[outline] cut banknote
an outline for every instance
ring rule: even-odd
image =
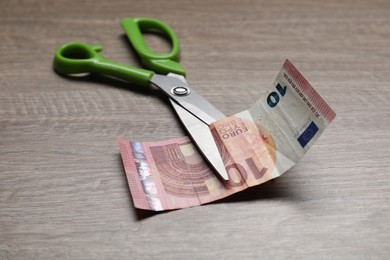
[[[209,127],[218,147],[230,179],[225,181],[217,177],[208,166],[196,149],[189,138],[185,137],[157,142],[140,142],[118,139],[121,154],[128,183],[135,207],[141,209],[157,211],[177,209],[195,206],[221,199],[235,193],[278,177],[294,165],[304,155],[334,118],[336,114],[294,66],[287,59],[268,93],[263,96],[249,109],[216,122]]]

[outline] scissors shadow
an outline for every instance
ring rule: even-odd
[[[85,82],[92,83],[100,85],[113,87],[119,89],[130,90],[133,92],[143,95],[150,96],[154,99],[156,97],[169,107],[168,96],[162,91],[155,87],[141,87],[129,82],[116,78],[106,75],[98,73],[87,73],[75,75],[66,75],[58,72],[54,70],[57,75],[68,80],[79,82]],[[120,39],[126,47],[130,50],[124,55],[128,55],[128,59],[135,63],[130,66],[143,67],[139,59],[136,54],[137,53],[132,45],[127,38],[126,34],[120,35]],[[165,41],[165,45],[170,44],[169,39],[164,35],[158,32],[151,31],[143,34],[157,36]]]
[[[55,71],[60,77],[65,78],[72,81],[93,83],[99,85],[107,86],[119,89],[129,90],[136,93],[147,96],[156,97],[163,101],[169,107],[168,98],[163,92],[158,89],[154,87],[140,87],[131,83],[112,77],[97,73],[88,73],[81,75],[64,75]]]

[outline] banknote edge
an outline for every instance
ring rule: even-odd
[[[119,147],[123,165],[128,185],[133,202],[134,206],[137,208],[147,210],[152,210],[143,191],[141,183],[136,172],[135,162],[131,152],[130,142],[123,138],[118,138],[117,141]],[[145,196],[139,196],[142,192]]]
[[[305,96],[317,110],[322,117],[326,120],[327,124],[331,123],[336,116],[335,112],[323,98],[306,79],[294,65],[293,65],[287,58],[282,68],[287,71],[287,72],[295,82],[297,87],[305,94]]]

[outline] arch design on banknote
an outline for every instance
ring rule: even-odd
[[[154,160],[155,166],[160,174],[160,177],[165,190],[170,193],[182,196],[201,196],[202,194],[207,195],[210,193],[206,183],[208,179],[216,178],[208,166],[197,152],[190,140],[189,141],[181,144],[176,143],[163,146],[150,147],[150,151]]]
[[[210,169],[189,140],[182,143],[173,143],[162,146],[158,146],[150,147],[150,151],[164,188],[169,193],[181,196],[205,196],[214,193],[220,193],[227,189],[234,187],[251,186],[264,182],[272,178],[271,174],[275,166],[276,156],[275,142],[271,135],[262,127],[251,121],[245,120],[234,116],[220,121],[212,126],[211,130],[224,160],[229,176],[229,181],[225,183],[221,182]],[[224,138],[225,133],[229,133],[229,137]],[[233,127],[236,132],[231,135]],[[238,128],[243,130],[237,132]]]

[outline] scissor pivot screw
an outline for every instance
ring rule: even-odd
[[[182,86],[175,86],[177,87],[173,87],[171,91],[172,93],[173,94],[179,96],[185,96],[189,94],[190,93],[190,89],[188,87]]]

